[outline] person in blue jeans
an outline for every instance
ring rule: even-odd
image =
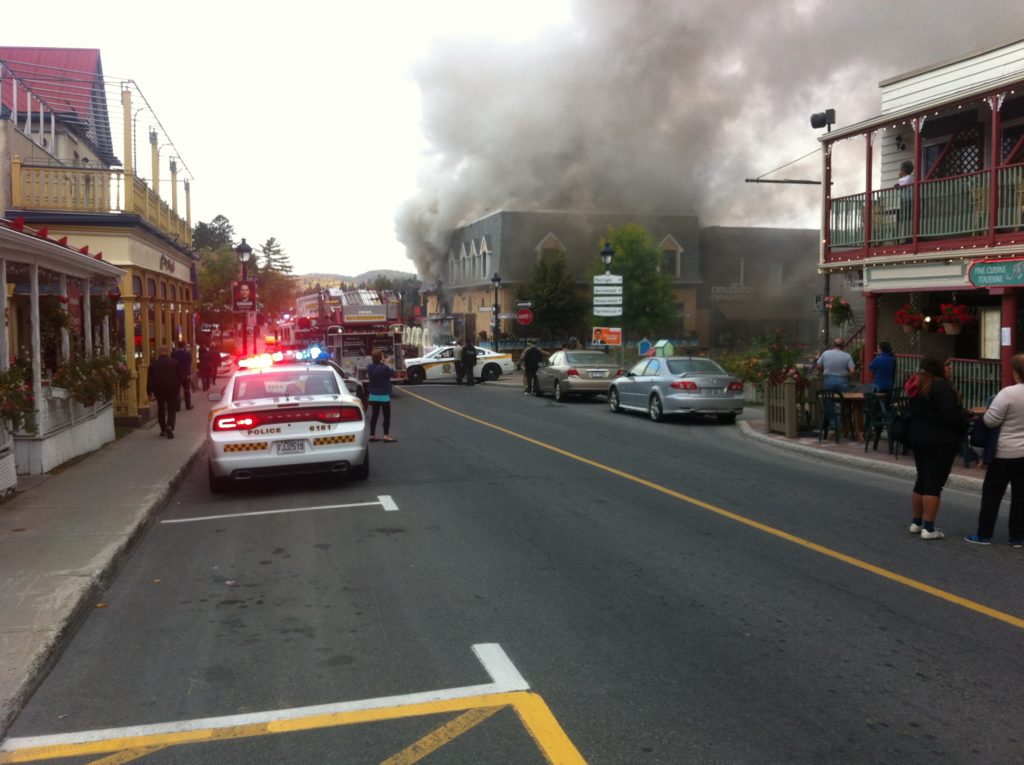
[[[891,343],[882,340],[878,347],[878,354],[872,361],[869,368],[873,375],[873,381],[877,388],[879,393],[883,395],[884,401],[887,408],[891,406],[896,368],[896,361],[892,351]]]
[[[384,362],[383,352],[378,349],[371,353],[372,363],[367,367],[368,381],[368,399],[372,412],[370,424],[370,441],[381,441],[391,443],[397,440],[390,435],[392,378],[396,372]],[[383,438],[378,438],[375,433],[379,417],[383,412]]]
[[[844,392],[849,389],[849,381],[850,375],[856,369],[852,356],[843,350],[843,339],[838,337],[834,339],[832,348],[823,352],[817,360],[817,366],[822,374],[822,390]],[[839,429],[841,412],[833,410],[831,419],[833,429]]]

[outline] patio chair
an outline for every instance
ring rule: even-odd
[[[894,419],[898,417],[902,418],[909,414],[909,403],[905,396],[901,393],[898,395],[894,394],[893,400],[890,407],[890,439],[891,437],[891,424]],[[907,452],[899,441],[892,439],[892,449],[895,459],[898,459],[901,452]]]
[[[869,446],[873,441],[873,447],[876,452],[882,433],[886,433],[888,441],[889,453],[893,453],[894,444],[891,431],[892,415],[890,408],[886,406],[884,396],[875,392],[865,392],[865,411],[866,415],[865,436],[865,452],[868,451]]]
[[[836,444],[840,443],[840,437],[842,418],[843,398],[840,392],[832,390],[819,390],[816,394],[821,419],[819,429],[819,443],[827,440],[830,426],[834,431]]]

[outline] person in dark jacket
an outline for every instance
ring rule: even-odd
[[[917,473],[912,495],[912,522],[908,531],[920,534],[922,539],[932,540],[945,538],[943,532],[935,528],[935,519],[939,510],[941,492],[947,480],[968,428],[968,416],[961,404],[960,395],[952,385],[949,375],[952,362],[947,355],[932,353],[922,359],[919,372],[908,379],[905,390],[909,402],[910,424],[909,436]]]
[[[200,375],[203,391],[209,390],[212,381],[213,361],[213,352],[205,343],[199,345],[198,356],[198,370]]]
[[[171,357],[177,361],[182,368],[182,391],[186,410],[193,409],[191,398],[191,381],[193,358],[191,352],[188,351],[183,341],[179,341],[176,348],[170,353]]]
[[[878,347],[878,354],[872,361],[869,368],[873,375],[873,381],[879,392],[883,396],[886,407],[890,407],[892,403],[892,397],[896,368],[896,363],[891,344],[883,340]]]
[[[182,369],[177,360],[171,358],[169,346],[160,346],[157,359],[150,363],[147,379],[147,394],[156,399],[158,422],[161,429],[160,436],[173,440],[177,411],[180,406],[179,394],[182,386]]]
[[[533,340],[530,345],[524,352],[520,360],[521,365],[525,371],[525,388],[524,395],[536,392],[537,380],[537,372],[539,367],[547,356],[538,346],[536,340]]]
[[[396,372],[384,362],[383,352],[378,348],[371,353],[372,363],[367,367],[369,393],[368,398],[372,411],[369,441],[375,441],[382,440],[388,444],[397,440],[390,435],[392,378]],[[383,413],[383,439],[378,438],[375,434],[377,424],[380,414]]]
[[[461,356],[463,370],[466,380],[466,385],[473,386],[475,382],[475,368],[477,361],[477,350],[471,339],[466,341],[463,348]]]

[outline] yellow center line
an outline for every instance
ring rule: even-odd
[[[487,421],[466,414],[431,400],[406,388],[405,392],[425,403],[447,412],[552,452],[627,480],[755,529],[854,567],[1024,630],[1024,619],[913,579],[803,538],[690,496],[643,478],[557,447]]]
[[[93,761],[87,765],[123,765],[163,749],[165,747],[155,746],[153,747],[146,747],[122,751],[101,759]]]

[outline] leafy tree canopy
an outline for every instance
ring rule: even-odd
[[[587,307],[568,268],[565,251],[561,250],[553,252],[547,251],[534,266],[529,280],[516,291],[518,299],[534,301],[534,333],[547,338],[566,338],[578,331],[584,319]]]
[[[234,229],[227,218],[222,215],[217,215],[210,223],[200,222],[193,228],[193,247],[198,250],[215,250],[219,248],[233,246]]]
[[[676,311],[670,278],[661,269],[663,257],[654,240],[644,227],[638,224],[626,224],[618,228],[609,227],[607,237],[616,253],[610,268],[611,272],[623,276],[623,315],[621,319],[624,333],[634,339],[646,336],[653,336],[668,330],[676,318]],[[590,274],[604,273],[604,266],[598,255]]]

